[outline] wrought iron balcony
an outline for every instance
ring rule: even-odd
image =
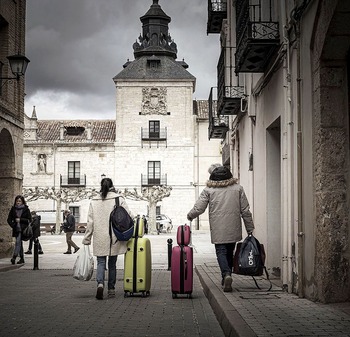
[[[212,87],[210,93],[208,101],[209,105],[209,119],[208,136],[209,140],[213,138],[225,139],[226,133],[229,129],[229,117],[227,116],[217,116],[217,100],[215,99],[216,89],[215,87]]]
[[[279,33],[279,25],[277,21],[273,21],[272,14],[272,0],[236,0],[236,32],[237,48],[235,58],[235,69],[237,73],[242,72],[252,72],[250,73],[264,72],[278,47],[280,42]]]
[[[166,147],[167,145],[167,128],[161,128],[157,131],[153,131],[148,128],[141,128],[141,135],[142,145],[143,147],[143,142],[148,142],[150,147],[151,147],[151,143],[156,143],[158,147],[159,146],[159,142],[161,142],[165,144]]]
[[[60,186],[63,187],[82,187],[86,186],[86,175],[82,175],[78,177],[70,178],[72,177],[60,175]]]
[[[167,185],[167,176],[166,174],[162,175],[159,175],[159,177],[149,177],[151,176],[141,174],[141,187],[147,187],[158,186]]]
[[[231,54],[232,48],[222,48],[217,68],[218,78],[218,100],[217,115],[236,115],[240,112],[241,108],[241,100],[245,97],[244,92],[244,87],[242,86],[229,84],[226,82],[232,82],[232,59]]]
[[[227,18],[227,0],[208,0],[208,15],[207,30],[207,34],[212,33],[216,33],[216,34],[220,33],[222,25],[223,20]]]

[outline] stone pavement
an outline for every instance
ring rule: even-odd
[[[350,336],[350,304],[326,305],[312,302],[284,292],[275,284],[270,292],[265,291],[269,283],[261,277],[257,279],[263,290],[257,290],[251,277],[233,275],[233,293],[222,293],[220,275],[213,246],[210,242],[208,231],[193,231],[194,262],[195,266],[193,298],[172,299],[170,284],[170,272],[168,271],[167,238],[176,239],[174,234],[149,235],[152,245],[152,263],[153,267],[151,295],[145,299],[139,296],[124,298],[122,287],[123,271],[123,257],[118,258],[116,298],[99,301],[95,299],[96,283],[95,278],[88,282],[78,281],[72,278],[72,269],[77,255],[62,255],[66,248],[65,235],[43,235],[40,239],[45,254],[39,256],[39,270],[33,270],[33,255],[25,255],[26,262],[23,266],[9,264],[9,259],[0,259],[0,281],[0,336],[137,336],[210,336],[214,337],[227,336]],[[73,239],[79,246],[83,234],[74,234]],[[28,243],[24,243],[25,250]]]

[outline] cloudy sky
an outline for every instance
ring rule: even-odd
[[[134,60],[132,45],[142,31],[140,17],[146,13],[152,4],[151,0],[27,0],[26,55],[30,60],[26,74],[26,86],[25,113],[30,116],[35,105],[38,120],[49,119],[115,119],[115,86],[112,78],[121,71],[127,59]],[[196,89],[193,99],[208,99],[210,87],[216,86],[216,67],[219,54],[219,35],[206,35],[207,11],[207,0],[159,0],[162,9],[172,19],[169,25],[169,32],[178,47],[177,60],[184,60],[189,66],[188,71],[197,78]]]

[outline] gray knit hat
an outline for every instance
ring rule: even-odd
[[[218,167],[222,166],[222,164],[218,163],[214,163],[216,164],[213,164],[209,167],[208,172],[210,174]]]

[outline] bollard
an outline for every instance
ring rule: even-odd
[[[39,256],[38,252],[38,248],[39,244],[37,243],[39,243],[38,238],[35,238],[34,241],[34,265],[33,270],[37,270],[39,269],[38,264],[38,259],[39,261],[38,254]]]
[[[168,270],[171,270],[171,264],[172,248],[172,243],[173,241],[170,237],[167,241],[168,245]]]

